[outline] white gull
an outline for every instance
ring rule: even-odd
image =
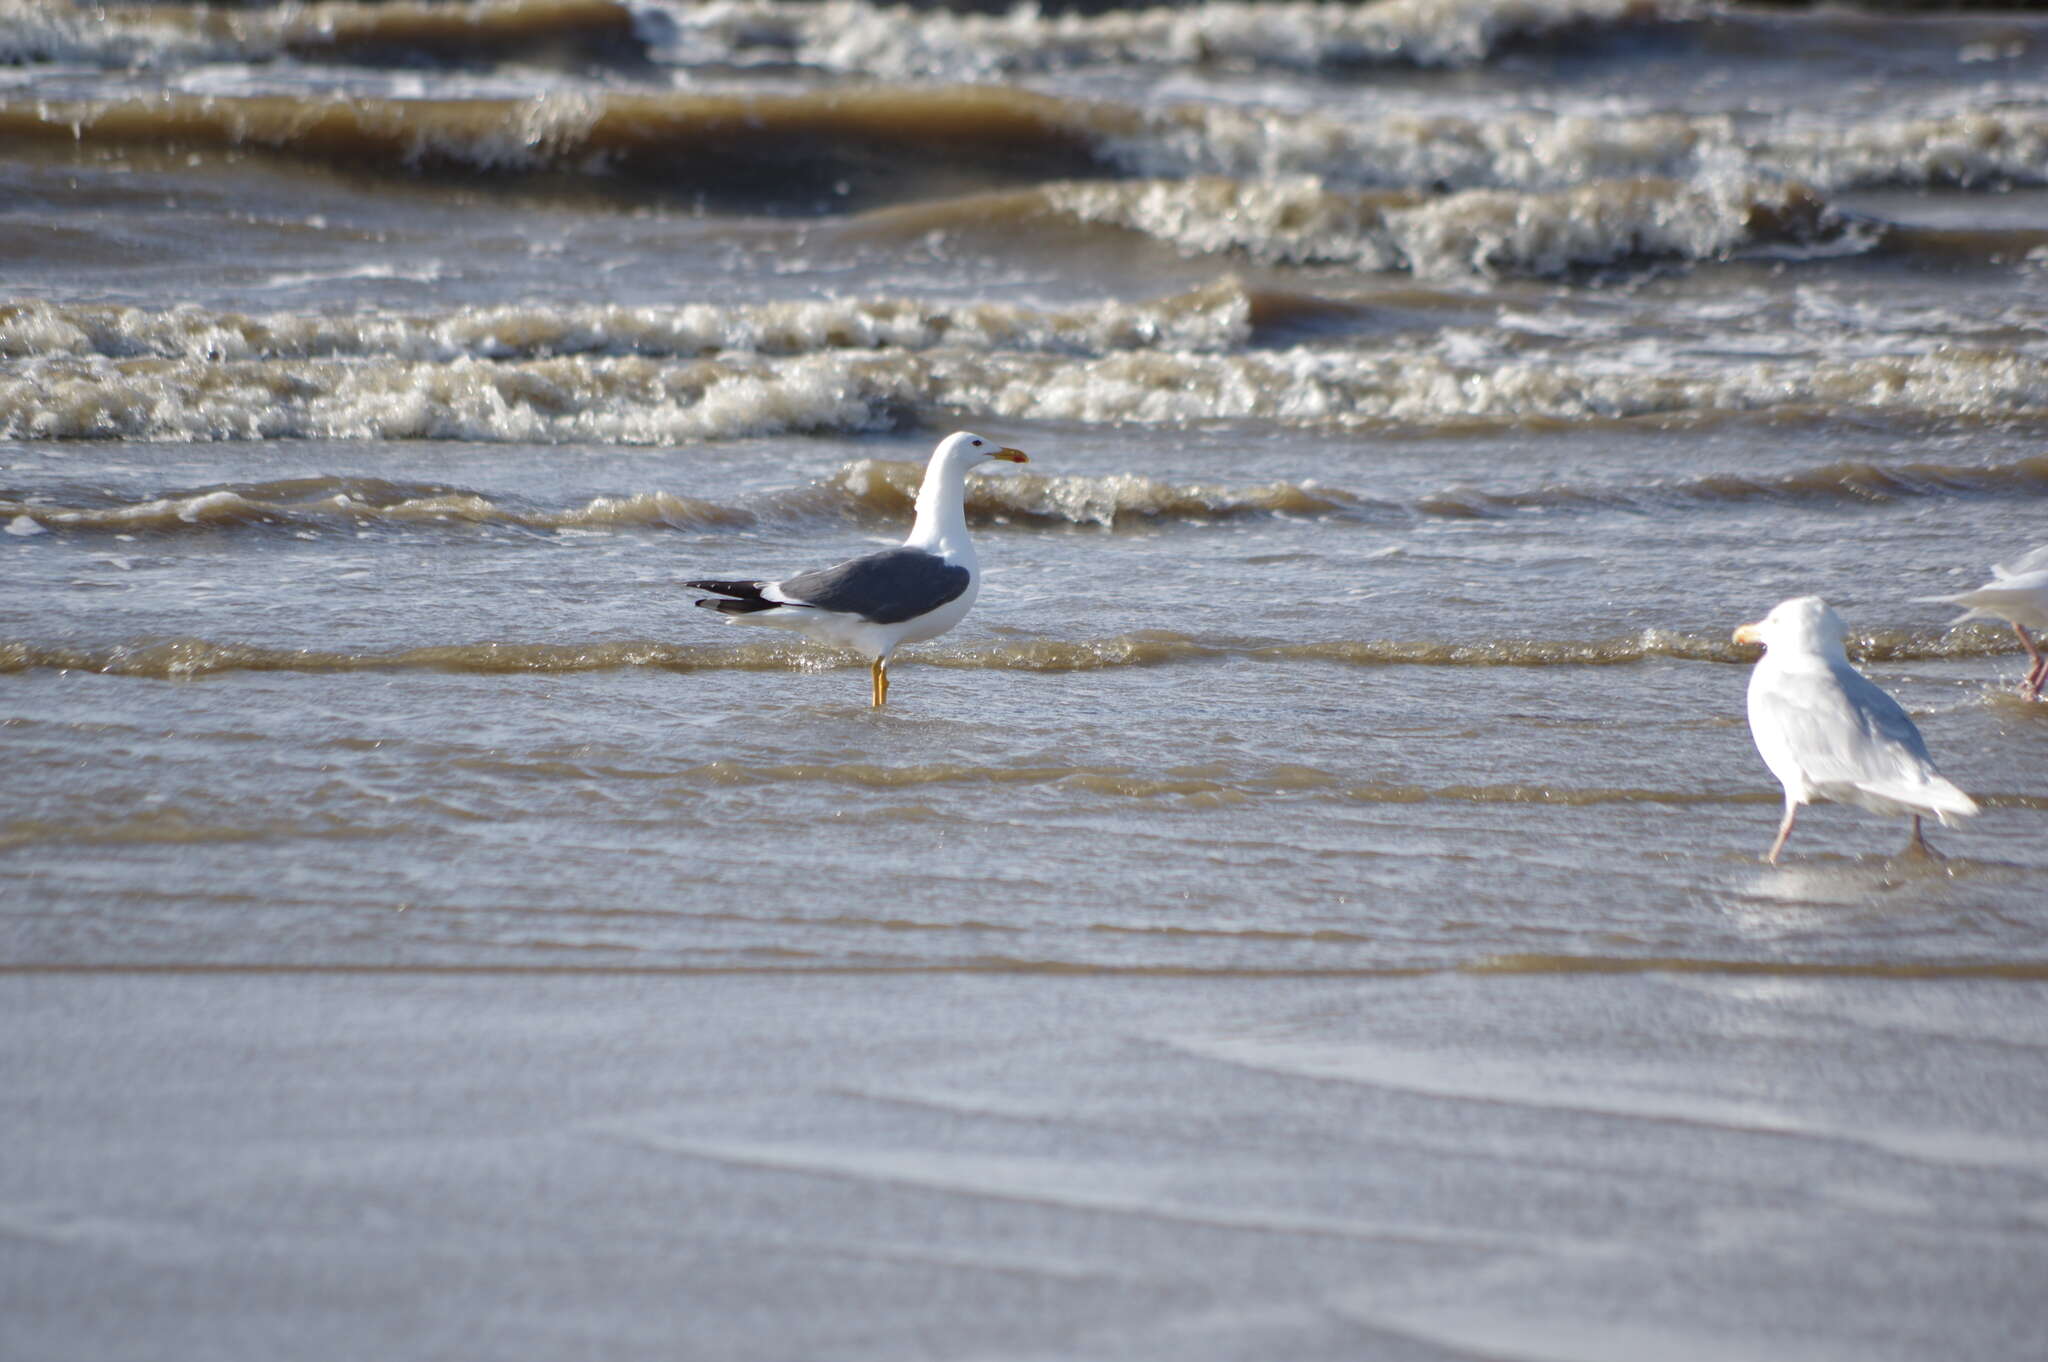
[[[1992,582],[1956,595],[1916,598],[1923,601],[1964,605],[1967,611],[1952,622],[1951,626],[1977,618],[1999,618],[2010,624],[2021,639],[2031,663],[2020,690],[2026,699],[2038,699],[2048,678],[2048,658],[2029,634],[2028,627],[2048,633],[2048,545],[2044,545],[2009,563],[1992,567]]]
[[[1758,751],[1784,789],[1785,812],[1775,840],[1763,859],[1775,865],[1801,805],[1825,801],[1852,804],[1879,814],[1911,816],[1909,851],[1929,852],[1921,834],[1921,816],[1932,813],[1945,827],[1980,810],[1974,799],[1937,773],[1920,732],[1896,701],[1850,665],[1844,647],[1846,629],[1841,617],[1818,596],[1804,596],[1781,602],[1761,620],[1736,629],[1734,641],[1763,645],[1767,651],[1751,672],[1747,701],[1749,723]]]

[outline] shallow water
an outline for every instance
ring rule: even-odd
[[[916,15],[853,4],[367,6],[92,10],[0,0],[0,437],[0,984],[29,1027],[11,1062],[48,1115],[26,1128],[47,1173],[81,1099],[37,1044],[92,1071],[176,1009],[218,1010],[189,1040],[205,1088],[235,1084],[236,1030],[311,989],[348,1022],[480,1009],[474,1089],[541,1104],[569,1054],[524,1073],[503,1033],[529,980],[547,976],[552,1023],[593,1008],[626,1147],[792,1188],[852,1182],[910,1239],[932,1196],[1065,1204],[1039,1249],[1053,1324],[991,1332],[985,1351],[1021,1355],[1357,1356],[1361,1329],[1386,1356],[1926,1356],[2006,1357],[2032,1306],[2002,1272],[2040,1260],[2032,1022],[2047,964],[2048,706],[2018,699],[2018,639],[1915,598],[1960,591],[2048,535],[2048,19],[1571,2]],[[1780,797],[1746,736],[1738,624],[1810,591],[1848,617],[1853,656],[1915,716],[1943,770],[1985,806],[1930,862],[1896,857],[1905,828],[1835,807],[1804,812],[1782,868],[1761,867]],[[1133,1287],[1090,1246],[1095,1216],[1159,1218],[1216,1169],[1200,1138],[1180,1137],[1152,1183],[1124,1186],[1082,1087],[1143,1087],[1151,1118],[1203,1131],[1224,1069],[1287,1089],[1259,1160],[1232,1173],[1265,1187],[1301,1135],[1312,1186],[1211,1211],[1296,1263],[1367,1222],[1398,1236],[1590,1200],[1626,1211],[1444,1276],[1435,1252],[1278,1285],[1218,1241]],[[685,578],[785,574],[899,539],[931,444],[968,426],[1032,454],[969,489],[985,585],[964,626],[899,658],[889,709],[870,712],[862,662],[692,610]],[[921,1016],[981,987],[995,1011],[967,1031],[1035,1093],[1045,1163],[865,1124],[834,1097],[830,1074],[936,1044]],[[636,1119],[629,1090],[657,1060],[697,1082],[729,1052],[649,1053],[665,1006],[704,1026],[714,974],[727,1005],[774,1012],[798,1088],[787,1126]],[[719,1356],[958,1355],[916,1274],[832,1297],[805,1329],[762,1323],[764,1292],[714,1293]],[[1434,1199],[1354,1184],[1329,1085],[1359,1082],[1456,1127],[1471,1181],[1396,1160]],[[261,1353],[260,1286],[203,1214],[150,1202],[230,1328],[181,1334],[185,1356]],[[38,1316],[50,1354],[131,1355],[165,1320],[151,1252],[126,1236],[108,1333]],[[1724,1024],[1784,1039],[1764,1086],[1691,1047],[1683,1000],[1709,995]],[[1768,1213],[1815,1140],[1862,1142],[1856,1195]],[[1690,1167],[1696,1128],[1755,1183],[1656,1214],[1652,1167]],[[120,1221],[107,1192],[36,1193],[32,1169],[0,1213],[32,1228]],[[596,1353],[645,1350],[634,1292],[598,1293],[570,1332]],[[82,1261],[73,1236],[30,1228],[2,1247],[14,1284],[62,1280]],[[198,1090],[142,1083],[103,1112],[111,1132],[178,1123]],[[1882,1328],[1849,1319],[1872,1214],[1911,1222],[1869,1270],[1887,1286]],[[1773,1317],[1729,1344],[1727,1313],[1758,1289],[1744,1253],[1783,1257]],[[327,1219],[286,1263],[378,1289]],[[774,1281],[799,1271],[737,1202],[717,1229]],[[435,1236],[401,1213],[407,1252],[515,1253],[524,1233]],[[1969,1062],[1942,1063],[1913,1017],[1967,1018]],[[311,1071],[265,1051],[247,1081],[304,1097]],[[290,1139],[253,1117],[218,1134],[237,1161]],[[129,1195],[149,1201],[185,1155],[152,1148]],[[344,1060],[336,1100],[370,1100],[389,1076]],[[1530,1131],[1521,1113],[1560,1107],[1598,1125]],[[1218,990],[1223,1015],[1197,1025],[1179,986]],[[969,1222],[943,1253],[1003,1255]],[[1873,1096],[1857,1076],[1903,1065],[1913,1077]],[[389,1314],[390,1351],[434,1351]],[[1682,1281],[1699,1311],[1643,1304]]]

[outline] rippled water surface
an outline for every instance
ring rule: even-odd
[[[2048,705],[2021,700],[2019,639],[1936,603],[2048,537],[2048,20],[2020,14],[1520,0],[971,13],[778,0],[90,8],[0,0],[0,978],[27,1159],[0,1173],[0,1278],[43,1356],[349,1352],[360,1317],[330,1292],[403,1293],[347,1226],[382,1225],[399,1262],[476,1261],[477,1355],[837,1357],[2016,1357],[2043,1262],[2038,1022],[2048,970]],[[1737,625],[1809,591],[1849,619],[1852,652],[1985,811],[1907,859],[1904,825],[1832,806],[1803,813],[1783,866],[1761,866],[1780,796],[1747,737]],[[965,625],[901,656],[879,713],[860,659],[692,610],[685,578],[786,575],[900,539],[931,445],[966,426],[1030,452],[968,493],[985,582]],[[396,1305],[368,1313],[386,1353],[448,1355]],[[532,1208],[494,1229],[495,1186],[455,1167],[472,1140]],[[559,1239],[593,1280],[580,1292],[521,1254]],[[272,1266],[242,1256],[238,1205],[280,1237]],[[531,1332],[504,1323],[557,1287],[577,1302]]]

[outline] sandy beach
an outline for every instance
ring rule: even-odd
[[[880,1358],[2013,1359],[2031,1346],[2048,1258],[2041,981],[1755,973],[1473,974],[1217,981],[1198,978],[410,972],[86,972],[0,977],[12,1157],[0,1164],[0,1291],[12,1358]]]

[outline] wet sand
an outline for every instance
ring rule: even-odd
[[[0,979],[11,1157],[0,1162],[0,1299],[13,1358],[959,1358],[2014,1359],[2032,1346],[2048,1249],[2044,985],[2036,980],[1815,978],[1767,972],[1237,979],[861,974],[818,976],[453,971],[11,972]]]

